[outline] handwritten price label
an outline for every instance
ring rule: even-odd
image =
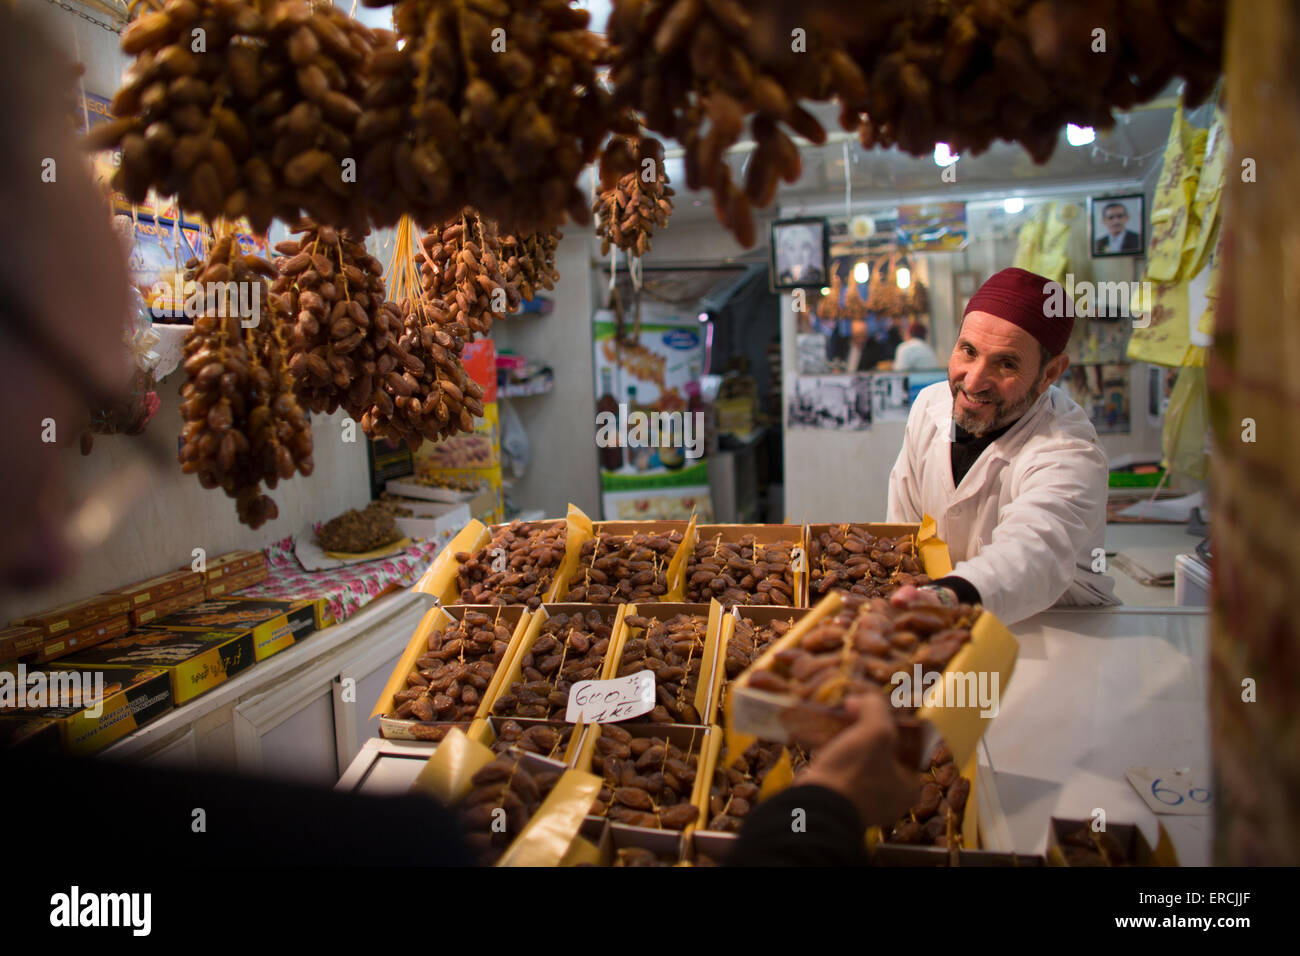
[[[605,723],[622,721],[650,712],[655,704],[655,677],[651,671],[640,671],[620,678],[601,681],[590,680],[577,683],[571,688],[566,715],[567,722]]]
[[[1165,768],[1133,767],[1126,771],[1127,779],[1154,813],[1169,815],[1209,815],[1213,810],[1213,793],[1200,774],[1188,768]]]

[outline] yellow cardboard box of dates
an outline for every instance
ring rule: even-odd
[[[442,604],[449,605],[461,600],[459,577],[462,564],[457,555],[467,555],[508,577],[512,570],[509,563],[515,556],[503,545],[500,554],[493,554],[492,542],[514,525],[487,526],[474,519],[441,550],[412,589],[437,596]],[[566,518],[561,521],[532,523],[536,525],[563,525],[565,530],[564,553],[541,598],[544,603],[558,600],[578,563],[582,544],[592,536],[592,522],[580,509],[570,503]]]
[[[915,575],[922,574],[933,580],[952,572],[952,562],[946,543],[938,537],[936,523],[931,516],[925,515],[920,523],[900,523],[811,524],[807,526],[808,565],[807,606],[814,604],[832,589],[850,590],[856,585],[860,592],[872,592],[881,585],[894,586],[915,582]],[[907,539],[904,548],[890,547],[874,558],[869,538]]]
[[[951,609],[927,606],[885,613],[863,603],[848,632],[855,644],[845,645],[845,634],[828,625],[846,608],[846,595],[833,591],[761,655],[733,684],[727,710],[731,731],[785,743],[795,737],[815,744],[839,730],[847,720],[838,705],[854,679],[884,690],[896,707],[914,709],[916,719],[931,724],[950,749],[958,766],[965,766],[973,756],[977,742],[998,711],[1001,694],[1009,682],[1018,652],[1018,642],[995,616],[977,606]],[[791,652],[801,651],[812,663],[790,662]],[[859,679],[848,673],[860,661],[864,669]],[[798,663],[803,674],[785,673]],[[811,658],[827,657],[825,666]]]
[[[805,526],[793,524],[701,524],[696,527],[694,540],[690,542],[687,557],[684,600],[720,599],[724,605],[770,605],[807,607],[807,530]],[[783,566],[783,574],[753,580],[753,564],[773,564],[772,555],[778,555],[777,563]],[[742,547],[752,547],[751,557],[746,560],[740,553]],[[738,590],[750,592],[748,599],[742,601],[734,594]],[[708,562],[716,567],[703,567],[697,558]]]
[[[493,848],[483,847],[486,856],[493,856],[495,866],[556,866],[566,859],[586,819],[586,815],[602,786],[600,778],[592,774],[565,768],[563,764],[529,753],[518,753],[516,766],[528,771],[559,773],[559,779],[518,832],[498,831],[494,825],[497,808],[486,807],[487,828],[467,824],[471,844],[478,846],[477,838],[503,832],[508,843],[498,855]],[[412,791],[429,795],[449,806],[460,804],[474,790],[473,776],[499,758],[487,746],[456,730],[450,733],[430,758],[412,786]]]
[[[531,614],[523,607],[435,607],[428,610],[419,623],[388,680],[370,717],[380,717],[381,734],[388,739],[441,740],[453,724],[462,724],[486,715],[486,708],[509,666],[516,648],[531,624]],[[412,706],[401,714],[404,701],[397,699],[405,690],[429,684],[420,673],[419,659],[430,651],[432,637],[441,651],[440,637],[450,626],[462,623],[467,615],[485,615],[492,614],[488,623],[495,629],[499,626],[508,629],[510,634],[504,655],[495,668],[486,688],[478,692],[479,698],[472,713],[450,719],[422,719]],[[463,661],[463,646],[454,649],[454,655]]]
[[[557,600],[596,603],[618,603],[619,594],[605,592],[616,591],[621,582],[608,578],[612,568],[601,568],[601,563],[613,560],[613,552],[604,549],[609,538],[618,539],[624,544],[640,535],[650,538],[670,538],[674,533],[681,536],[665,566],[658,557],[652,563],[664,573],[665,594],[640,599],[679,603],[684,601],[686,564],[691,551],[696,519],[693,515],[689,521],[674,520],[656,521],[602,521],[594,524],[592,537],[597,540],[581,555],[565,590],[557,592]],[[647,547],[664,549],[663,543],[648,542]]]

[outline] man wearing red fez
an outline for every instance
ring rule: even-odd
[[[935,603],[980,602],[1009,625],[1055,605],[1116,605],[1111,578],[1092,570],[1104,542],[1109,464],[1086,413],[1061,390],[1051,387],[1069,365],[1065,352],[1074,319],[1047,305],[1058,285],[1024,269],[1008,268],[986,281],[968,303],[948,367],[948,381],[923,389],[910,410],[903,448],[890,475],[888,522],[919,522],[926,513],[933,516],[955,562],[951,573],[919,591]],[[919,596],[910,586],[895,593],[899,603]]]

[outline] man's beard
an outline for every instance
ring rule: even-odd
[[[960,409],[955,401],[959,392],[965,393],[964,385],[950,383],[953,400],[953,422],[967,432],[977,437],[986,433],[998,430],[1018,420],[1037,400],[1038,396],[1035,392],[1043,380],[1045,371],[1040,371],[1039,377],[1020,400],[1013,402],[996,402],[991,406],[994,412],[994,417],[991,423],[986,425],[973,413]]]

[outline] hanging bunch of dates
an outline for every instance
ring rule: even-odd
[[[495,222],[482,216],[472,208],[464,208],[456,217],[433,229],[421,238],[422,254],[419,260],[421,294],[427,300],[441,300],[445,305],[448,321],[465,326],[470,334],[487,334],[493,321],[502,318],[508,309],[518,305],[518,291],[502,272],[502,245]]]
[[[663,161],[663,146],[658,140],[647,137],[628,141],[628,148],[635,158],[636,168],[618,178],[616,182],[607,187],[603,184],[593,208],[597,220],[596,231],[601,240],[602,255],[607,255],[612,246],[636,256],[646,255],[651,245],[650,238],[654,231],[665,226],[672,211],[674,190],[670,187]],[[606,150],[606,156],[616,156],[620,149],[616,146]],[[610,161],[617,168],[621,168],[621,162]]]
[[[616,0],[608,23],[615,102],[640,113],[645,127],[675,138],[685,146],[687,188],[712,190],[719,220],[747,247],[756,241],[752,209],[772,203],[779,179],[794,183],[802,172],[798,148],[786,129],[819,145],[826,141],[826,129],[801,103],[839,97],[854,103],[866,95],[865,77],[835,37],[815,29],[803,30],[796,41],[774,45],[740,0]],[[608,144],[601,162],[602,186],[607,188],[636,168],[632,146],[615,138]],[[756,144],[741,183],[734,182],[725,154],[744,134],[747,121]],[[847,129],[857,127],[857,114],[843,117]]]
[[[462,432],[473,432],[475,417],[483,415],[483,388],[469,377],[463,365],[463,349],[472,334],[456,305],[420,294],[420,271],[415,264],[413,226],[406,216],[399,222],[389,285],[393,300],[382,304],[391,328],[397,329],[395,353],[401,357],[400,367],[388,368],[381,355],[376,367],[385,369],[360,420],[367,434],[405,443],[414,451],[423,440],[435,441]]]
[[[1037,163],[1045,162],[1051,155],[1067,122],[1107,130],[1114,125],[1113,111],[1128,109],[1159,94],[1176,76],[1185,78],[1184,102],[1195,105],[1212,90],[1220,74],[1226,0],[1117,0],[1083,4],[1058,0],[961,0],[945,3],[888,3],[867,5],[855,12],[850,54],[868,73],[867,96],[845,103],[846,112],[861,112],[860,137],[864,146],[896,146],[914,155],[930,154],[936,142],[947,142],[954,153],[980,153],[1000,138],[1021,143]]]
[[[276,244],[278,276],[271,289],[284,313],[292,318],[289,363],[299,400],[313,412],[332,414],[341,406],[357,421],[371,405],[375,389],[388,385],[389,376],[409,373],[421,365],[398,347],[402,329],[400,312],[386,305],[381,263],[365,250],[365,232],[355,233],[306,220],[297,224],[298,237]]]
[[[466,336],[434,306],[408,298],[399,304],[385,303],[385,309],[400,311],[401,332],[397,346],[413,360],[405,372],[395,378],[390,372],[382,388],[375,392],[375,402],[362,414],[361,423],[367,434],[404,443],[414,451],[423,440],[435,441],[460,433],[474,431],[474,418],[483,415],[483,389],[466,374],[461,357]]]
[[[508,235],[501,238],[500,255],[503,276],[507,285],[508,305],[512,311],[518,308],[520,298],[531,302],[539,290],[552,290],[560,277],[555,265],[555,255],[562,235],[559,230],[553,229],[518,236]]]
[[[376,195],[390,194],[389,214],[399,207],[423,223],[452,219],[467,202],[516,235],[563,225],[566,215],[579,223],[589,222],[586,198],[576,184],[582,169],[595,158],[617,116],[596,72],[607,56],[603,38],[587,30],[588,13],[558,0],[404,0],[394,6],[394,25],[404,43],[400,55],[375,58],[371,94],[363,104],[362,131],[369,141],[360,168]]]
[[[369,30],[330,4],[309,5],[305,0],[169,0],[140,15],[123,33],[122,51],[136,57],[111,105],[115,119],[94,128],[87,141],[91,149],[121,148],[122,160],[112,184],[134,201],[143,202],[150,187],[162,195],[177,195],[182,207],[208,217],[248,218],[256,232],[265,232],[274,216],[293,223],[303,211],[323,222],[361,227],[368,219],[366,200],[357,184],[356,163],[362,144],[355,138],[367,87],[367,64],[378,49],[396,50],[392,33]]]
[[[206,260],[189,262],[186,278],[206,294],[205,308],[185,340],[184,383],[181,388],[182,446],[179,457],[184,473],[196,474],[205,488],[220,488],[235,499],[239,520],[254,529],[279,516],[275,502],[262,492],[261,484],[273,489],[280,480],[313,472],[312,439],[309,418],[295,396],[282,320],[269,293],[267,278],[276,271],[264,258],[243,254],[232,236],[219,239]]]

